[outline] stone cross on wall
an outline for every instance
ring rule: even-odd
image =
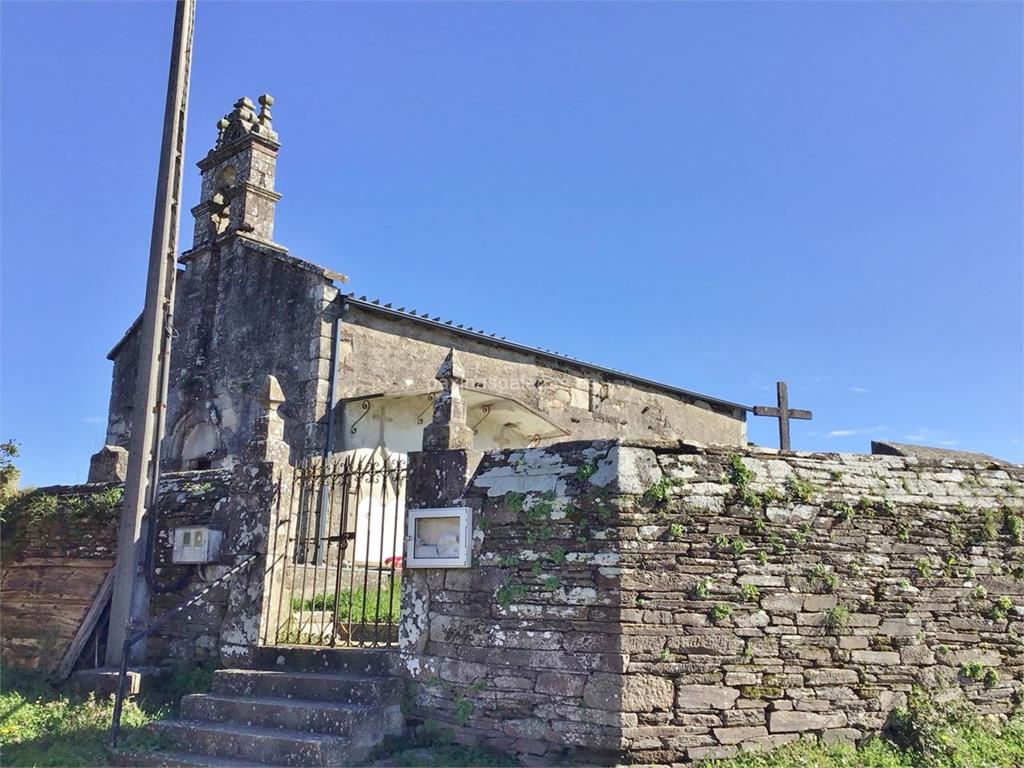
[[[466,423],[466,407],[461,395],[461,387],[465,380],[465,371],[455,349],[450,349],[435,376],[442,386],[442,391],[434,398],[432,422],[424,428],[422,445],[424,451],[443,450],[468,449],[472,447],[473,431]]]
[[[791,450],[789,420],[793,419],[812,420],[812,412],[808,410],[796,409],[790,409],[788,402],[788,388],[786,382],[778,381],[777,386],[777,407],[761,406],[753,406],[753,415],[773,417],[779,420],[780,449],[786,451]]]

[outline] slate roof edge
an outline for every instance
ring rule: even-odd
[[[747,412],[752,410],[751,406],[713,397],[581,360],[552,351],[521,344],[471,328],[461,327],[450,322],[406,311],[402,308],[397,309],[365,298],[356,298],[354,294],[342,294],[338,297],[346,304],[354,305],[366,310],[400,318],[451,332],[457,335],[478,340],[497,346],[518,351],[592,371],[656,389],[693,400],[699,400],[732,409],[737,409]]]
[[[109,360],[114,361],[117,355],[137,329],[141,325],[143,314],[140,312],[139,314],[115,345],[111,348],[106,357]]]

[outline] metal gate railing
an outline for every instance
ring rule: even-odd
[[[294,506],[287,525],[287,541],[277,548],[276,568],[280,569],[271,582],[268,605],[275,615],[262,642],[273,645],[299,645],[327,647],[384,646],[397,644],[400,585],[403,560],[406,464],[402,458],[373,455],[325,461],[313,460],[296,469],[292,497]]]

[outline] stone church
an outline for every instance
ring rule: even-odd
[[[686,439],[711,444],[746,445],[746,407],[510,341],[484,331],[341,291],[345,276],[297,257],[274,240],[274,213],[281,196],[275,189],[275,169],[280,143],[272,122],[272,97],[263,95],[258,105],[243,97],[219,123],[216,144],[200,162],[202,198],[194,208],[194,243],[180,258],[173,318],[174,333],[162,463],[166,471],[232,466],[247,441],[258,410],[257,385],[275,375],[286,398],[282,411],[293,462],[350,451],[384,449],[393,454],[419,450],[437,387],[434,374],[450,348],[458,351],[466,370],[465,402],[477,449],[541,446],[568,439]],[[94,459],[90,480],[111,479],[109,467],[123,462],[132,426],[132,401],[138,354],[138,320],[108,354],[114,365],[105,448]]]

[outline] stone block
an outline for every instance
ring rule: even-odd
[[[583,692],[583,704],[587,707],[611,711],[617,711],[621,708],[623,679],[622,675],[606,673],[592,673],[587,680]]]
[[[826,714],[815,712],[793,711],[775,711],[769,714],[769,730],[773,733],[783,733],[824,730],[844,727],[847,723],[846,713],[838,712]]]
[[[727,672],[725,675],[725,681],[726,685],[731,686],[756,685],[760,682],[761,674],[754,672]]]
[[[791,613],[799,612],[802,608],[804,600],[804,595],[793,593],[774,593],[764,595],[761,599],[761,605],[763,609],[770,612]]]
[[[800,504],[791,508],[773,507],[769,507],[766,511],[766,516],[771,522],[783,524],[794,524],[808,522],[814,519],[817,514],[817,508],[811,505],[804,505]]]
[[[701,654],[735,656],[742,654],[744,647],[743,641],[736,637],[722,634],[714,635],[689,635],[669,638],[667,644],[670,651],[681,654]]]
[[[900,649],[901,660],[904,664],[913,665],[931,665],[935,663],[935,654],[926,646],[907,646]]]
[[[725,759],[735,756],[739,750],[734,746],[729,745],[725,746],[690,747],[686,752],[687,757],[692,761]]]
[[[534,689],[536,693],[565,697],[574,697],[582,695],[587,681],[587,675],[556,672],[539,672]]]
[[[860,681],[856,670],[849,669],[827,668],[820,668],[818,669],[808,669],[804,674],[806,684],[810,686],[823,686],[856,684]]]
[[[895,652],[881,651],[855,650],[851,652],[853,661],[864,664],[885,666],[898,665],[901,661],[899,653]]]
[[[87,482],[92,483],[124,482],[127,474],[128,451],[122,447],[110,445],[105,445],[97,452],[91,456]]]
[[[438,675],[443,681],[458,683],[472,683],[486,677],[489,668],[486,664],[475,663],[451,659],[443,659],[439,666]]]
[[[680,709],[686,711],[698,711],[710,709],[726,710],[732,707],[739,696],[739,690],[732,688],[714,685],[682,685],[677,689],[676,706]]]
[[[664,638],[660,635],[627,635],[621,637],[621,648],[624,653],[657,655],[661,652],[665,644]]]
[[[640,674],[628,674],[622,677],[622,709],[627,712],[648,712],[656,710],[671,710],[674,697],[674,687],[671,679],[659,676]]]
[[[760,587],[782,587],[786,585],[785,577],[765,574],[744,574],[739,577],[737,581],[742,585],[748,584]]]
[[[836,606],[838,602],[837,596],[833,594],[812,594],[805,597],[803,607],[805,611],[818,612],[827,611]]]
[[[721,744],[728,745],[737,744],[741,742],[756,738],[768,736],[768,730],[763,726],[740,726],[738,727],[731,727],[715,728],[713,732],[716,738]]]
[[[917,618],[907,618],[903,619],[887,619],[879,624],[878,631],[881,634],[891,636],[913,636],[917,634],[921,631],[922,625],[921,619]]]
[[[990,649],[967,649],[958,651],[952,654],[954,664],[958,666],[971,663],[975,663],[985,666],[999,666],[1002,662],[1002,658],[998,650]]]
[[[821,736],[822,742],[829,744],[844,743],[852,746],[858,742],[862,736],[862,732],[854,728],[840,728],[827,730]]]

